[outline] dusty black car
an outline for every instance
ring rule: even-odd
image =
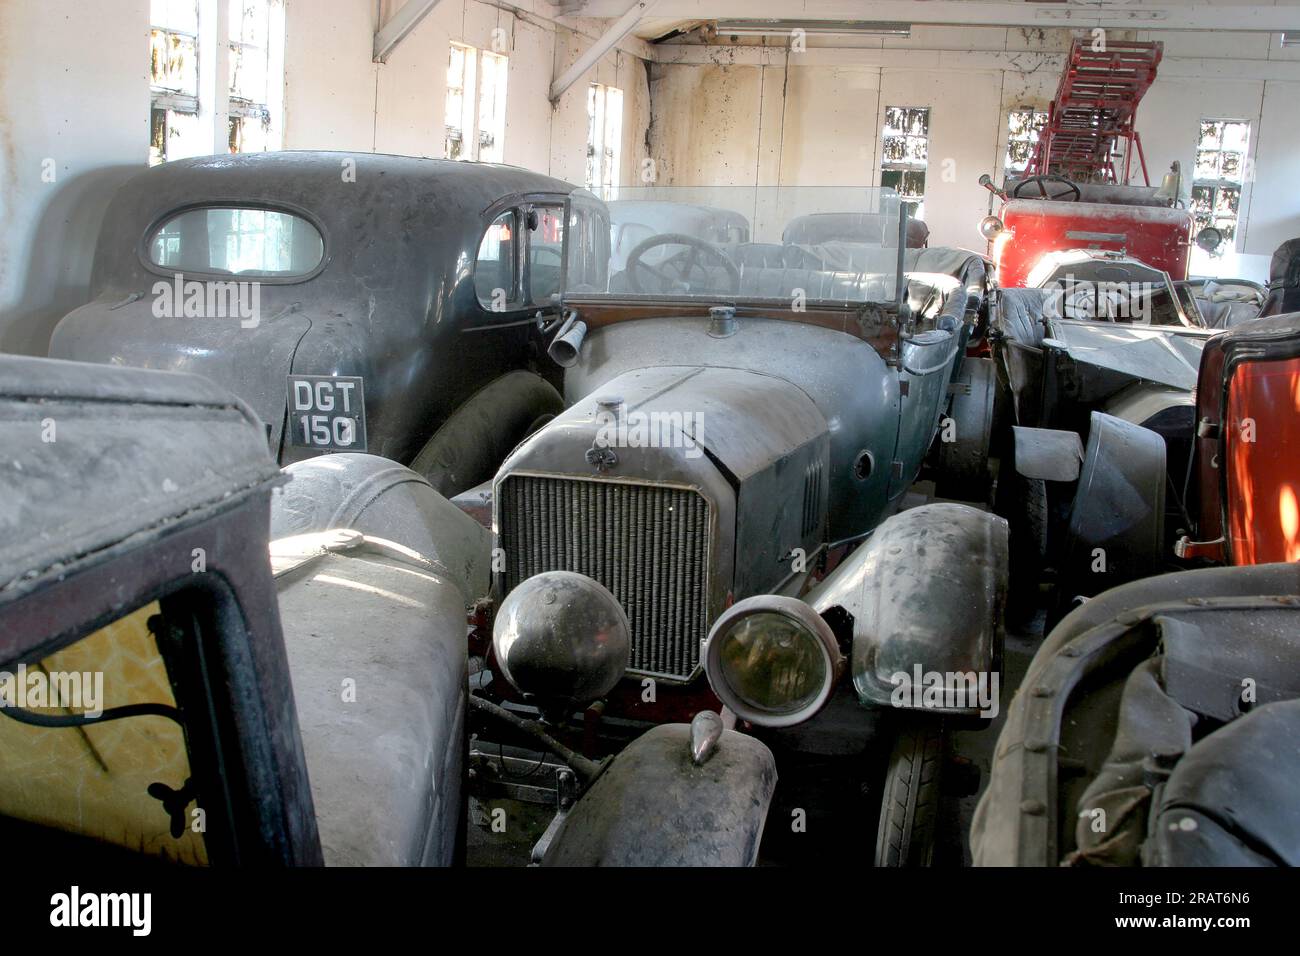
[[[369,452],[415,466],[450,493],[486,478],[517,440],[561,407],[557,393],[529,367],[529,321],[558,291],[562,207],[571,186],[554,178],[511,167],[370,154],[286,152],[185,159],[145,171],[120,188],[108,210],[96,249],[89,303],[66,316],[53,332],[49,354],[54,357],[199,373],[237,392],[263,421],[271,447],[283,465],[327,450]]]

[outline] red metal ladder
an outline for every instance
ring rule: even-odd
[[[1136,107],[1155,79],[1164,46],[1159,42],[1107,42],[1104,50],[1093,50],[1091,41],[1076,39],[1072,45],[1065,69],[1025,176],[1054,173],[1081,182],[1129,183],[1132,170],[1132,157],[1136,153],[1145,183],[1151,185],[1135,123]],[[1122,180],[1115,169],[1116,146],[1121,140],[1125,142]]]

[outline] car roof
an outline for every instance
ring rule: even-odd
[[[255,491],[269,492],[269,484],[280,479],[261,424],[242,401],[205,378],[194,375],[0,354],[0,482],[5,489],[0,508],[0,606],[35,589],[52,577],[63,577],[102,558],[119,546],[147,547],[150,539],[238,502]]]
[[[546,175],[511,166],[355,152],[283,151],[200,157],[171,161],[141,172],[116,189],[101,226],[91,284],[92,298],[109,289],[135,289],[157,278],[141,262],[142,251],[153,229],[182,210],[199,206],[251,206],[285,210],[308,217],[326,238],[327,268],[358,275],[414,275],[428,271],[430,262],[453,261],[477,248],[484,228],[484,213],[506,198],[534,194],[568,195],[575,186]],[[426,289],[411,293],[424,298]]]

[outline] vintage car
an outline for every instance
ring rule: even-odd
[[[1185,506],[1176,551],[1178,558],[1241,565],[1300,560],[1300,471],[1295,467],[1296,449],[1300,442],[1300,312],[1248,321],[1212,339],[1203,353],[1197,387],[1192,461],[1183,477],[1181,500]]]
[[[1031,276],[1046,254],[1087,249],[1117,255],[1163,272],[1178,280],[1187,279],[1193,224],[1191,212],[1175,206],[1176,197],[1158,187],[1077,182],[1057,174],[1043,174],[1008,180],[1000,190],[986,174],[979,181],[1001,202],[998,212],[985,218],[980,225],[981,234],[990,242],[989,252],[1003,288],[1032,287]]]
[[[906,248],[897,199],[890,191],[790,188],[685,191],[690,204],[742,211],[753,230],[752,242],[722,244],[675,232],[645,238],[619,267],[611,262],[607,206],[586,192],[571,194],[566,214],[564,311],[547,350],[563,368],[567,409],[516,448],[477,501],[492,500],[495,606],[492,646],[481,646],[480,694],[500,706],[532,707],[569,739],[612,749],[633,733],[724,705],[723,714],[781,751],[828,732],[815,718],[830,699],[860,701],[843,744],[881,810],[871,835],[878,863],[915,864],[930,860],[946,728],[986,709],[961,692],[924,700],[905,692],[922,673],[997,680],[1005,572],[1005,523],[982,510],[949,502],[899,511],[933,444],[960,451],[932,456],[938,475],[979,501],[985,495],[993,380],[988,360],[964,360],[966,340],[986,306],[983,258],[960,250]],[[631,638],[626,680],[604,680],[599,653],[553,622],[556,611],[602,613],[611,599],[627,615]],[[878,216],[874,242],[782,243],[792,219],[846,209]],[[539,757],[503,751],[489,728],[472,756],[497,786],[536,786]],[[944,415],[961,424],[950,442],[934,441]],[[668,819],[639,803],[651,822]]]
[[[296,494],[280,502],[285,479],[267,450],[260,418],[232,394],[199,376],[0,355],[0,426],[7,491],[0,509],[0,833],[20,854],[118,865],[141,859],[193,865],[446,865],[464,859],[468,690],[467,607],[489,587],[488,533],[408,468],[373,455],[341,454],[312,460]],[[531,724],[476,698],[475,716],[527,734],[535,745],[569,758],[567,786],[544,862],[607,861],[617,840],[620,863],[752,863],[776,772],[763,744],[726,728],[716,713],[699,717],[698,726],[664,725],[611,760],[586,760]],[[692,843],[619,824],[632,810],[621,789],[649,795],[671,788],[682,832],[704,835]],[[629,645],[625,619],[600,621],[611,675],[621,676]]]
[[[985,866],[1300,866],[1300,818],[1293,788],[1300,764],[1300,569],[1294,562],[1176,572],[1122,585],[1073,610],[1048,636],[1033,657],[997,742],[988,785],[977,806],[970,837],[973,862]]]
[[[530,328],[536,313],[550,311],[558,288],[560,216],[570,185],[543,175],[504,166],[355,153],[281,152],[179,160],[145,171],[120,188],[107,212],[96,249],[89,303],[66,316],[52,333],[52,357],[198,373],[229,388],[247,402],[263,422],[271,449],[282,465],[329,451],[368,451],[413,466],[450,495],[487,478],[519,439],[562,407],[555,389],[530,369]]]

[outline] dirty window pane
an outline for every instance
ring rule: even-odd
[[[150,30],[150,84],[153,89],[179,93],[190,96],[197,96],[197,66],[196,41],[194,37],[155,28]]]
[[[508,69],[508,58],[482,50],[480,57],[481,82],[478,109],[478,160],[485,162],[502,162],[504,158],[503,145],[505,126],[506,84]]]
[[[474,111],[476,68],[476,50],[453,42],[450,47],[445,104],[445,124],[446,130],[445,153],[448,159],[469,160],[474,158],[474,150],[471,141],[474,129]]]
[[[1040,137],[1041,130],[1046,124],[1048,116],[1047,112],[1028,109],[1010,111],[1008,118],[1008,146],[1004,164],[1004,175],[1008,177],[1017,176],[1025,172]]]
[[[306,275],[315,270],[323,259],[323,239],[312,223],[290,213],[259,209],[223,207],[206,207],[186,211],[166,221],[150,240],[150,260],[157,266],[178,271],[232,276],[280,278]]]
[[[500,214],[487,229],[480,244],[475,267],[474,279],[477,296],[481,305],[490,311],[506,311],[512,303],[517,302],[517,239],[516,216],[513,210]]]
[[[1202,119],[1199,124],[1191,202],[1195,233],[1208,226],[1219,228],[1225,239],[1217,256],[1235,247],[1234,241],[1237,230],[1242,186],[1246,180],[1250,122],[1238,120]]]
[[[930,109],[926,107],[906,107],[886,106],[882,133],[881,186],[895,189],[904,197],[914,201],[912,215],[922,218],[924,211],[925,170],[928,164],[928,141]]]

